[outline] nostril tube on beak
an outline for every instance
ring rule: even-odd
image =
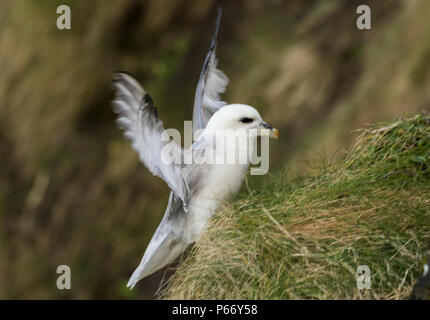
[[[264,128],[272,130],[273,129],[271,125],[263,121],[262,124],[262,125]]]
[[[279,135],[279,133],[278,129],[274,128],[269,124],[263,121],[262,121],[260,125],[265,129],[262,129],[262,135],[268,136],[275,139],[278,139]]]

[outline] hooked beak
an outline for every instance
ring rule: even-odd
[[[273,127],[269,124],[263,121],[260,124],[260,134],[263,136],[268,136],[271,138],[278,139],[279,137],[279,130],[275,128],[271,128]]]

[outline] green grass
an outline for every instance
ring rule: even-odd
[[[179,268],[162,293],[160,298],[177,299],[287,299],[404,299],[409,297],[414,283],[421,272],[424,252],[430,229],[430,117],[426,114],[388,124],[382,124],[362,132],[353,148],[341,159],[303,177],[291,179],[281,175],[264,188],[244,199],[239,199],[219,212],[212,220],[208,230],[182,261]],[[371,289],[358,291],[356,283],[358,265],[368,265],[371,271]]]

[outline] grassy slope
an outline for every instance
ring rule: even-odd
[[[335,299],[354,298],[399,299],[408,297],[414,282],[421,270],[424,247],[430,228],[430,116],[421,115],[413,118],[379,126],[378,129],[364,131],[351,151],[340,160],[304,177],[289,180],[284,175],[277,178],[263,189],[233,203],[214,218],[207,232],[185,258],[164,293],[163,298],[207,299],[218,298],[249,299],[279,299],[302,298]],[[367,264],[372,272],[372,289],[360,293],[356,287],[357,266]]]

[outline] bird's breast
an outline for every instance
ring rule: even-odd
[[[187,227],[190,237],[189,241],[194,242],[202,232],[207,224],[208,221],[221,204],[238,192],[243,182],[243,178],[247,171],[249,165],[213,165],[207,177],[199,184],[200,188],[195,193],[191,199],[188,208],[189,219],[187,219]]]

